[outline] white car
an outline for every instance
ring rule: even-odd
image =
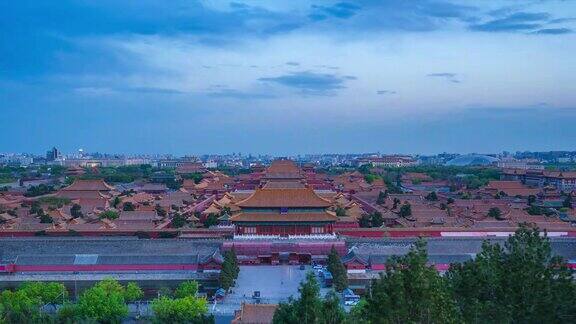
[[[347,300],[344,302],[345,306],[354,306],[358,304],[359,302],[359,300]]]
[[[316,270],[322,270],[323,268],[323,266],[318,264],[317,264],[313,266],[313,269]]]

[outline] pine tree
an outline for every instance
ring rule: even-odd
[[[333,278],[333,283],[336,290],[340,292],[344,290],[348,286],[347,277],[347,271],[340,258],[334,246],[333,245],[330,254],[329,252],[327,263],[327,270],[332,274]]]
[[[224,254],[224,259],[220,273],[220,283],[223,289],[227,290],[234,285],[234,280],[236,279],[237,273],[235,263],[232,256],[231,251],[226,251]]]
[[[424,241],[418,241],[415,247],[405,256],[394,259],[388,267],[385,274],[381,274],[380,278],[373,283],[370,294],[367,299],[365,314],[367,320],[374,323],[459,323],[459,313],[447,287],[445,280],[441,277],[435,269],[426,265],[427,255]]]

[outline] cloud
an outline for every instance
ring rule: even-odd
[[[543,28],[545,29],[541,29],[534,32],[531,34],[551,35],[557,35],[573,33],[573,30],[568,28]]]
[[[287,62],[284,64],[291,66],[300,66],[300,64],[301,63],[297,62],[289,61],[291,62]]]
[[[429,77],[437,78],[441,78],[446,80],[452,83],[461,83],[461,81],[457,79],[457,74],[455,73],[442,72],[440,73],[433,73],[426,75]]]
[[[391,95],[396,94],[396,91],[386,90],[380,90],[376,91],[376,94],[381,95]]]
[[[214,98],[227,98],[247,100],[262,99],[271,99],[276,97],[272,94],[258,93],[246,92],[234,89],[225,88],[225,89],[218,90],[210,92],[207,95]]]
[[[506,8],[506,10],[496,11],[491,12],[493,16],[502,16],[504,17],[491,20],[483,23],[470,25],[469,29],[474,31],[491,32],[528,32],[532,34],[536,34],[557,35],[570,33],[573,31],[568,28],[545,28],[546,25],[563,23],[573,21],[575,18],[565,18],[553,19],[549,13],[543,12],[536,13],[524,12],[514,12],[514,9]]]
[[[492,32],[519,32],[540,28],[551,16],[547,13],[537,13],[517,12],[502,18],[496,19],[480,24],[471,25],[470,29],[475,31]]]
[[[330,17],[333,17],[342,19],[346,19],[350,18],[356,14],[361,7],[355,4],[346,2],[340,2],[330,6],[324,6],[314,5],[312,6],[313,10],[308,16],[310,19],[315,21],[324,20]]]
[[[318,95],[330,94],[336,90],[346,88],[345,83],[348,80],[353,80],[357,78],[350,76],[340,76],[333,74],[318,73],[307,71],[302,71],[274,77],[263,77],[258,79],[259,81],[276,83],[288,87],[300,90],[307,94],[320,94]]]

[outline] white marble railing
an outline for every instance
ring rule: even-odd
[[[242,235],[234,235],[234,239],[241,240],[269,240],[274,239],[283,240],[332,240],[337,239],[336,234],[323,234],[301,235],[291,235],[287,236],[273,235],[265,235],[247,234]]]

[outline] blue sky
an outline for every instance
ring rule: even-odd
[[[0,152],[42,152],[54,145],[65,151],[84,150],[121,153],[160,153],[191,154],[236,152],[285,154],[339,152],[423,153],[576,149],[576,1],[483,0],[479,1],[434,0],[289,1],[172,1],[150,0],[128,1],[96,0],[22,1],[0,2],[0,128]]]

